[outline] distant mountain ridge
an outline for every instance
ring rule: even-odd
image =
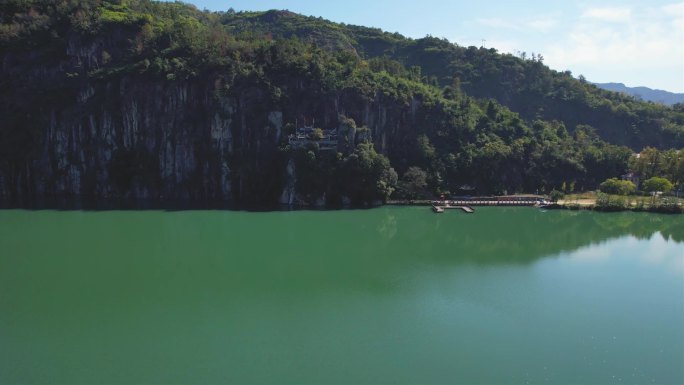
[[[684,103],[684,93],[674,93],[667,91],[640,86],[641,87],[628,87],[622,83],[614,83],[593,83],[598,87],[610,91],[619,92],[639,98],[640,98],[646,101],[650,101],[671,106],[677,103]]]

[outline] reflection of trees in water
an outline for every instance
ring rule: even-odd
[[[511,263],[528,263],[538,259],[576,250],[582,247],[626,236],[633,236],[639,239],[648,239],[658,232],[666,239],[680,243],[684,242],[684,216],[635,213],[604,213],[561,211],[542,211],[529,208],[508,209],[507,208],[479,209],[475,214],[468,215],[458,212],[450,212],[439,215],[410,216],[397,215],[398,239],[405,240],[396,246],[388,245],[394,255],[409,254],[420,257],[428,262]]]
[[[618,230],[623,235],[630,235],[640,239],[648,239],[656,233],[660,233],[665,239],[680,243],[684,243],[684,218],[679,215],[646,214],[646,215],[630,213],[617,213],[612,215],[601,215],[597,214],[593,217],[597,224],[605,231]]]
[[[218,211],[160,212],[43,212],[7,211],[0,222],[18,234],[47,235],[56,242],[55,253],[35,254],[32,263],[55,267],[44,271],[35,281],[51,282],[56,271],[71,266],[65,273],[80,287],[102,287],[101,302],[118,301],[124,296],[153,298],[159,289],[185,303],[199,303],[220,293],[226,301],[238,297],[304,296],[324,295],[328,290],[341,290],[365,295],[369,292],[381,293],[411,287],[414,280],[419,281],[421,269],[461,264],[527,264],[539,259],[629,235],[645,240],[659,231],[667,239],[684,243],[684,216],[629,213],[602,213],[559,211],[542,212],[531,208],[478,208],[474,214],[451,212],[435,215],[426,207],[386,208],[368,210],[315,211],[258,213]],[[109,266],[105,270],[118,272],[100,277],[86,269],[95,265]],[[0,230],[0,239],[7,243],[13,232]],[[55,258],[61,251],[67,245],[70,254]],[[83,266],[89,274],[80,274],[77,266]],[[93,255],[92,245],[97,245],[98,252]],[[126,239],[126,246],[122,248],[120,239]]]
[[[474,215],[455,211],[436,215],[426,207],[387,207],[379,209],[324,212],[267,213],[264,221],[249,222],[255,216],[248,212],[237,221],[233,214],[226,216],[235,227],[230,231],[223,230],[232,242],[232,250],[242,251],[228,259],[231,267],[222,271],[222,285],[231,287],[230,293],[272,292],[285,294],[304,292],[312,295],[336,288],[357,290],[361,293],[373,292],[380,293],[411,287],[415,274],[426,268],[464,263],[484,265],[503,264],[528,264],[545,257],[552,257],[587,246],[630,235],[646,240],[658,231],[668,238],[682,243],[684,216],[674,216],[633,213],[604,213],[561,211],[544,212],[531,208],[478,208]],[[270,234],[266,239],[255,239],[252,234]],[[217,235],[206,237],[208,241],[223,238]]]
[[[377,230],[383,239],[393,239],[397,232],[397,221],[396,216],[389,214],[391,215],[384,216],[380,224],[378,225]]]
[[[463,263],[484,265],[503,264],[524,264],[628,235],[645,239],[660,231],[666,238],[682,241],[684,217],[648,214],[557,211],[542,212],[532,208],[478,208],[474,215],[455,211],[437,215],[425,207],[385,208],[380,209],[325,212],[266,213],[263,221],[257,220],[253,213],[229,214],[223,226],[204,228],[204,243],[217,242],[216,250],[226,246],[225,253],[232,255],[219,265],[220,281],[224,291],[245,296],[251,293],[277,293],[285,295],[304,292],[311,296],[332,289],[357,290],[361,293],[382,293],[412,286],[411,282],[422,269]]]

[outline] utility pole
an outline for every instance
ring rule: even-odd
[[[485,48],[485,46],[486,40],[484,39],[481,40],[482,42],[481,48]]]

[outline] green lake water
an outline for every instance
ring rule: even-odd
[[[386,207],[372,210],[270,212],[208,211],[49,211],[0,210],[0,383],[51,384],[218,384],[223,383],[390,384],[684,384],[684,217],[649,214],[542,211],[531,208],[477,208],[474,215],[453,211],[435,215],[426,207]]]

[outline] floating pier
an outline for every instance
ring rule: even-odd
[[[459,206],[464,212],[469,213],[473,213],[474,211],[475,210],[468,206]]]
[[[467,213],[473,213],[474,209],[469,206],[463,206],[447,205],[449,204],[443,205],[438,205],[432,204],[432,208],[435,213],[442,213],[447,209],[460,209]]]

